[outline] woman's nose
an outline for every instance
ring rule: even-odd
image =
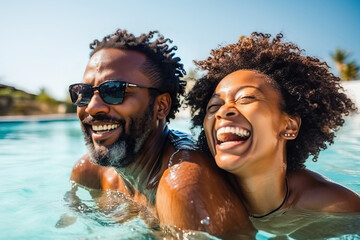
[[[110,110],[110,106],[103,101],[98,91],[95,91],[90,101],[86,107],[85,111],[89,114],[94,116],[100,113],[105,114],[109,112]]]
[[[226,105],[222,105],[218,111],[217,110],[216,117],[217,119],[221,119],[233,117],[238,115],[239,113],[237,109],[233,105],[229,104],[224,104]]]

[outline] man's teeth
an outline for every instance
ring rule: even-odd
[[[217,139],[221,141],[223,140],[221,135],[224,134],[229,133],[237,135],[240,137],[245,138],[250,136],[250,131],[249,131],[245,129],[234,127],[224,127],[217,130]]]
[[[119,127],[119,124],[110,124],[106,125],[92,125],[92,130],[95,131],[106,131],[115,129]]]

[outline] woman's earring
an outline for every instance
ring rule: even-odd
[[[289,137],[293,138],[296,137],[296,134],[292,133],[291,134],[289,133],[284,133],[284,137]]]

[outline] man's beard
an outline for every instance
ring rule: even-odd
[[[96,116],[91,119],[94,120],[107,120],[110,122],[118,122],[122,128],[122,132],[116,141],[109,146],[99,146],[95,147],[90,134],[86,130],[83,123],[81,125],[86,145],[87,146],[91,162],[103,166],[110,166],[119,168],[126,167],[134,161],[152,132],[152,124],[154,110],[153,109],[154,103],[151,103],[142,116],[138,116],[129,120],[129,133],[132,135],[125,134],[125,127],[126,123],[124,119],[119,120],[111,119],[105,115]]]

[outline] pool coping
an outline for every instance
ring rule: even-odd
[[[78,120],[77,114],[49,114],[47,115],[29,115],[23,116],[25,115],[7,116],[1,116],[0,119],[0,123],[12,123],[31,122],[41,122],[60,121],[73,121]]]

